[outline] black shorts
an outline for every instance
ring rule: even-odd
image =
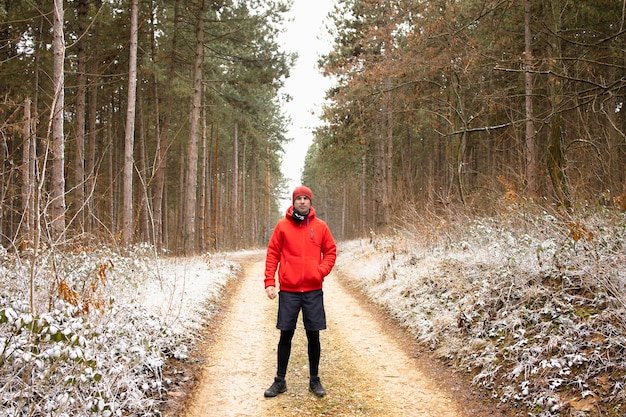
[[[279,291],[279,303],[277,325],[276,327],[281,330],[295,330],[299,312],[302,309],[303,321],[305,329],[314,331],[326,329],[326,319],[323,298],[323,293],[322,289],[308,292],[291,292]]]

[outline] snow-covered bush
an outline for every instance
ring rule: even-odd
[[[607,415],[624,415],[626,399],[626,294],[626,220],[624,213],[607,212],[583,213],[576,218],[561,218],[545,213],[532,216],[509,214],[500,218],[463,219],[459,222],[438,220],[399,229],[392,244],[386,235],[383,244],[360,242],[361,248],[348,249],[363,274],[357,276],[366,293],[412,331],[416,338],[435,351],[442,359],[471,373],[475,384],[490,390],[493,396],[512,406],[525,409],[528,416],[588,415],[599,410]],[[376,267],[374,277],[365,278]]]
[[[159,406],[166,397],[169,380],[163,376],[163,368],[168,358],[184,359],[193,333],[185,322],[173,327],[174,315],[184,322],[197,306],[192,302],[184,307],[177,306],[175,311],[165,311],[162,306],[172,304],[172,299],[179,296],[170,289],[177,286],[176,282],[186,280],[165,260],[157,260],[149,247],[136,246],[123,255],[104,248],[60,254],[47,252],[38,257],[34,266],[28,258],[6,256],[0,270],[0,416],[159,416]],[[192,277],[187,287],[198,294],[197,304],[208,302],[236,271],[235,266],[226,262],[215,262],[210,272],[205,262],[200,258],[187,261],[200,277]],[[188,321],[192,327],[203,318]],[[164,269],[170,273],[166,278],[161,273]],[[29,271],[37,271],[32,280]],[[30,297],[31,281],[34,295]],[[153,305],[161,307],[157,313]]]

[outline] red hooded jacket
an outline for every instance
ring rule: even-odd
[[[275,275],[278,268],[278,275],[280,290],[290,292],[304,292],[322,289],[323,280],[331,271],[335,263],[336,257],[336,245],[332,235],[326,223],[315,216],[315,209],[311,207],[308,217],[301,222],[297,222],[291,217],[294,209],[292,205],[286,212],[286,216],[277,223],[268,245],[265,270],[265,287],[276,286]]]

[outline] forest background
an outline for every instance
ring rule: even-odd
[[[54,6],[34,1],[2,2],[1,88],[2,182],[0,233],[4,247],[28,247],[43,241],[48,245],[94,239],[119,244],[146,242],[174,253],[191,253],[263,244],[280,214],[277,203],[286,192],[280,166],[289,121],[282,110],[291,99],[279,92],[297,56],[282,50],[277,41],[289,1],[55,1]],[[523,205],[534,203],[565,213],[583,204],[626,205],[626,151],[623,103],[625,78],[624,4],[614,1],[425,1],[339,1],[330,16],[331,51],[320,59],[320,69],[336,83],[328,92],[321,127],[316,130],[302,179],[314,189],[318,211],[341,240],[388,228],[409,207],[431,213],[462,211],[487,214],[500,211],[502,202]]]

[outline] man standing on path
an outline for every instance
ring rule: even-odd
[[[312,206],[312,192],[307,186],[299,186],[294,191],[292,197],[292,205],[287,209],[286,216],[277,223],[267,248],[265,271],[265,290],[268,297],[273,300],[277,295],[275,277],[277,269],[280,289],[277,324],[280,334],[277,352],[277,374],[272,385],[264,393],[265,397],[274,397],[287,390],[285,378],[291,350],[291,343],[295,332],[298,316],[301,309],[308,343],[308,352],[310,376],[309,388],[319,398],[326,395],[318,374],[321,350],[319,331],[326,329],[326,322],[322,286],[325,277],[331,272],[336,260],[336,244],[326,223],[317,217]]]

